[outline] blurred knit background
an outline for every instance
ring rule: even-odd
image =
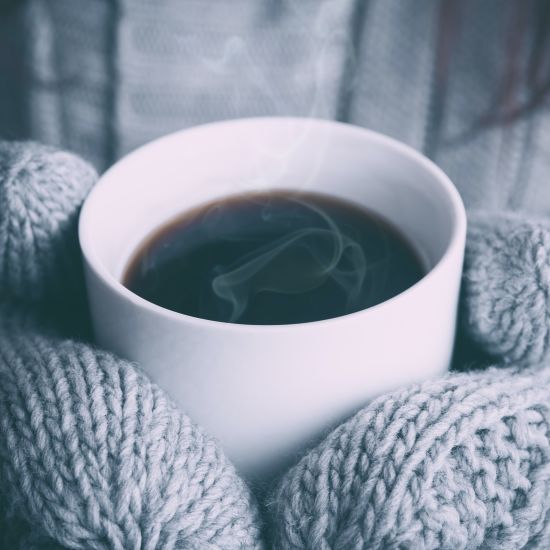
[[[149,140],[174,130],[214,120],[261,115],[294,115],[331,118],[347,121],[395,136],[429,155],[451,175],[469,208],[518,209],[541,213],[550,212],[550,191],[546,183],[550,168],[550,120],[548,108],[543,103],[505,124],[481,124],[502,100],[502,82],[523,82],[530,60],[547,69],[537,25],[546,24],[548,11],[540,0],[518,2],[437,0],[253,0],[164,0],[152,3],[145,0],[21,0],[3,3],[0,25],[0,138],[28,137],[78,152],[102,170],[122,155]],[[525,87],[515,86],[516,100],[523,101]]]

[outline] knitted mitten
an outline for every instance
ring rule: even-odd
[[[466,254],[464,280],[465,327],[471,337],[489,353],[498,357],[506,364],[536,364],[549,357],[550,349],[550,220],[524,218],[512,213],[493,215],[479,212],[471,216]]]
[[[34,144],[0,143],[0,284],[2,305],[0,309],[0,548],[28,550],[32,548],[155,549],[233,549],[261,547],[256,508],[246,485],[241,481],[215,441],[172,404],[169,398],[134,365],[91,346],[54,336],[68,325],[59,322],[59,309],[76,324],[83,311],[81,303],[82,278],[76,235],[76,223],[79,206],[94,180],[92,168],[74,156]]]
[[[15,521],[26,523],[19,548],[27,548],[25,537],[47,534],[53,541],[70,548],[124,549],[145,548],[181,548],[206,549],[256,548],[260,544],[255,512],[246,486],[237,476],[216,442],[176,408],[161,390],[150,382],[134,365],[88,346],[4,328],[0,333],[0,490],[5,529]],[[6,542],[0,548],[15,548]]]
[[[252,548],[260,546],[256,510],[248,491],[213,441],[171,404],[170,400],[133,365],[91,347],[45,334],[71,329],[81,315],[81,275],[74,244],[76,212],[90,182],[90,170],[74,157],[36,146],[0,145],[0,237],[11,251],[0,257],[1,321],[0,325],[0,548]],[[284,477],[271,504],[278,548],[492,548],[549,547],[547,486],[550,475],[548,417],[550,377],[546,364],[545,301],[548,294],[544,252],[545,224],[500,217],[475,221],[470,231],[463,301],[465,328],[478,345],[505,363],[519,365],[465,374],[456,374],[380,398],[334,432]],[[523,352],[510,356],[519,347],[507,344],[519,334]],[[61,185],[48,194],[50,171]],[[525,299],[539,305],[534,316],[532,308],[516,303]],[[60,325],[58,311],[63,310],[70,322]],[[64,194],[62,185],[82,191]],[[52,207],[56,214],[52,225],[48,212]],[[47,210],[34,205],[50,201]]]
[[[31,142],[2,142],[0,146],[0,250],[2,254],[0,268],[1,293],[26,301],[37,301],[67,299],[69,293],[71,299],[83,294],[83,277],[79,275],[81,266],[77,232],[78,209],[97,178],[94,169],[75,155]]]
[[[550,364],[547,359],[550,297],[550,225],[543,221],[525,221],[513,215],[472,216],[467,248],[463,295],[464,327],[480,346],[499,359],[500,368],[453,375],[380,397],[331,434],[284,477],[271,500],[277,548],[331,550],[403,548],[412,549],[513,549],[550,547]]]
[[[519,372],[509,369],[493,369],[466,374],[457,374],[379,398],[334,432],[286,475],[273,499],[279,549],[345,550],[397,548],[451,550],[475,548],[491,549],[550,548],[550,367],[537,371]]]

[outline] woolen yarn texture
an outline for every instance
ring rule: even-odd
[[[286,475],[272,501],[277,537],[276,547],[285,550],[341,550],[378,549],[453,550],[477,548],[509,550],[550,547],[550,368],[522,372],[493,368],[476,373],[458,374],[381,397],[336,430]]]
[[[498,360],[498,365],[483,371],[455,374],[379,398],[337,429],[286,475],[271,500],[278,547],[284,550],[390,548],[438,549],[495,548],[550,548],[550,374],[548,332],[550,324],[550,222],[509,213],[478,212],[470,214],[462,295],[462,331],[483,350]]]
[[[33,142],[13,142],[1,141],[0,149],[0,293],[23,301],[66,300],[83,294],[83,282],[77,232],[78,215],[81,204],[98,177],[91,165],[73,154]]]
[[[263,547],[257,508],[248,488],[228,462],[217,442],[196,425],[135,365],[86,344],[58,336],[65,330],[58,323],[60,303],[68,309],[68,318],[77,324],[84,312],[77,304],[84,299],[81,267],[76,238],[76,221],[80,205],[96,175],[75,156],[33,144],[0,144],[0,240],[6,252],[0,258],[0,548],[26,549],[254,549]],[[471,217],[462,306],[465,332],[498,361],[499,368],[456,374],[382,396],[334,431],[283,477],[269,501],[275,549],[406,549],[550,548],[550,367],[547,356],[547,255],[549,234],[544,221],[484,213]]]
[[[194,424],[136,366],[90,346],[20,331],[3,323],[0,339],[0,548],[26,550],[30,548],[71,548],[115,550],[148,549],[261,549],[259,524],[255,505],[245,483],[238,477],[215,440]]]
[[[463,282],[464,303],[466,307],[465,328],[473,339],[488,353],[502,358],[503,363],[526,365],[536,364],[550,357],[550,221],[544,218],[519,216],[513,213],[491,214],[487,212],[477,212],[470,216]]]
[[[77,220],[80,206],[96,177],[94,169],[74,155],[32,143],[0,143],[0,289],[0,549],[65,548],[100,549],[221,549],[262,548],[256,505],[245,483],[239,478],[216,441],[197,426],[133,364],[86,344],[60,337],[66,329],[69,333],[85,317],[82,269],[77,236]]]

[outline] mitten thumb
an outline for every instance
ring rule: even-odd
[[[73,341],[51,339],[27,330],[22,332],[14,327],[0,326],[0,548],[33,548],[40,542],[46,548],[89,548],[98,550],[153,549],[262,549],[256,506],[248,489],[224,455],[218,443],[197,426],[133,365],[110,354]]]
[[[550,348],[550,222],[544,219],[526,218],[513,213],[493,214],[479,212],[470,216],[463,281],[462,304],[462,327],[466,334],[483,350],[505,364],[514,363],[524,365],[537,364],[549,356]]]
[[[66,304],[82,296],[83,281],[77,231],[78,214],[81,204],[97,177],[91,166],[73,154],[31,142],[0,142],[0,294],[2,298],[35,303],[45,302]]]

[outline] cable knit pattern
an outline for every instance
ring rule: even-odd
[[[39,548],[59,547],[114,550],[149,549],[252,549],[261,547],[256,511],[244,482],[239,479],[216,443],[173,405],[161,390],[149,382],[136,367],[109,354],[71,341],[56,341],[3,326],[0,338],[0,513],[6,524],[12,527],[23,518],[29,523],[16,544],[7,528],[0,530],[0,547],[28,549],[40,541]]]
[[[96,173],[92,167],[75,155],[31,142],[0,142],[0,287],[2,295],[9,295],[25,301],[37,301],[49,299],[67,301],[83,294],[81,264],[77,234],[77,221],[80,205],[96,179]]]
[[[514,214],[492,214],[480,212],[470,216],[470,224],[466,252],[464,282],[465,327],[469,334],[490,353],[500,356],[507,363],[535,364],[548,357],[550,349],[550,310],[549,306],[550,284],[550,222],[542,219],[526,219]]]
[[[386,549],[391,548],[453,550],[472,548],[495,549],[550,548],[550,367],[542,370],[520,373],[505,369],[490,369],[485,372],[454,375],[380,398],[335,431],[286,475],[274,499],[279,549],[287,550],[311,549],[320,550]]]
[[[0,316],[0,548],[28,550],[33,548],[152,549],[233,549],[261,547],[256,509],[248,490],[226,459],[215,440],[194,425],[136,366],[84,344],[52,337],[53,328],[59,329],[60,304],[83,299],[76,221],[81,202],[96,178],[93,169],[74,155],[32,143],[5,143],[0,143],[0,240],[1,246],[0,285],[2,289]],[[82,314],[79,307],[74,307],[73,319]],[[43,327],[48,327],[50,334],[46,337]]]

